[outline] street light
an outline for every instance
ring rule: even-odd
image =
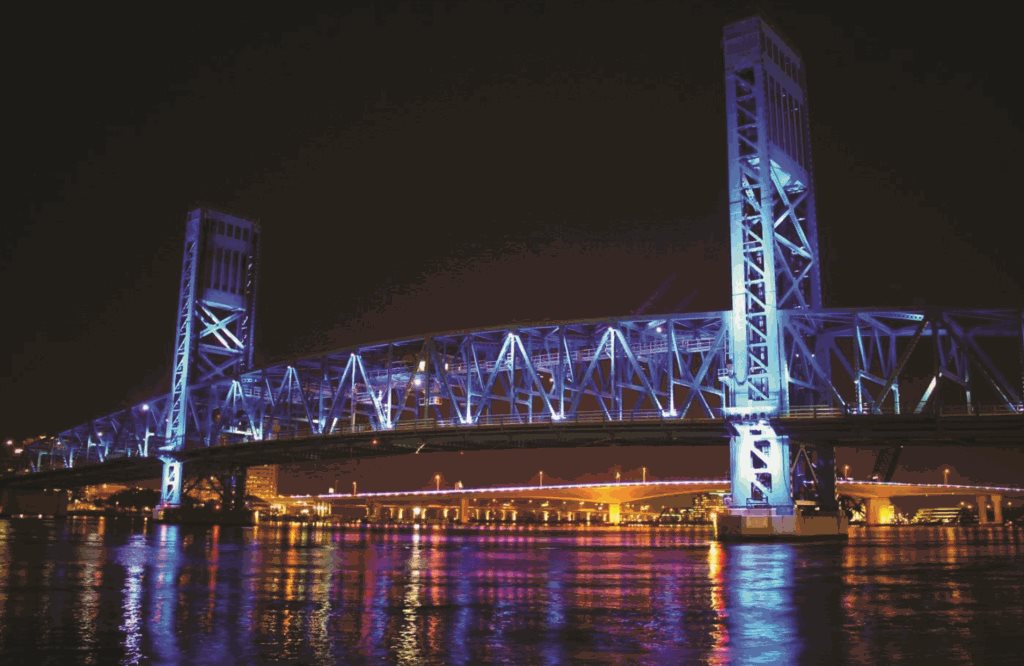
[[[543,488],[543,477],[544,473],[541,469],[541,471],[539,471],[539,486]]]
[[[615,478],[616,482],[620,482],[621,478],[621,473],[620,471],[616,471],[615,474]]]
[[[844,479],[849,479],[849,464],[844,464],[843,469],[843,473]]]
[[[352,485],[352,492],[353,496],[357,495],[357,482],[353,480]]]
[[[647,469],[645,466],[641,468],[642,472],[642,482],[646,484]]]
[[[441,476],[440,474],[435,474],[434,476],[435,484],[435,488],[438,492],[440,490],[440,486]]]
[[[948,485],[948,482],[950,470],[948,467],[943,469],[943,481],[944,485]]]

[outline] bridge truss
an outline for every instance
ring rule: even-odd
[[[505,423],[649,419],[718,420],[728,417],[729,394],[739,383],[729,367],[731,311],[564,322],[463,331],[370,344],[299,359],[191,385],[187,397],[188,438],[180,451],[250,441],[330,436],[345,432],[390,431],[430,424],[455,428],[486,424],[498,419]],[[948,310],[804,309],[780,313],[784,375],[790,396],[779,415],[1009,415],[1022,413],[1021,388],[1024,383],[1024,313],[1020,310],[952,309]],[[171,397],[164,395],[81,424],[33,444],[35,470],[67,468],[119,458],[163,456]]]

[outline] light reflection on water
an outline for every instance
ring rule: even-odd
[[[637,663],[857,663],[916,661],[1015,663],[1012,641],[1024,638],[1024,573],[1021,532],[1000,528],[856,529],[847,544],[718,544],[707,529],[453,532],[436,529],[373,532],[328,530],[298,525],[243,528],[191,528],[138,521],[80,519],[0,521],[0,663],[169,663],[209,664],[386,662],[416,664],[620,662]]]

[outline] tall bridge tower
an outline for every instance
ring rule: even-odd
[[[165,441],[159,450],[162,463],[161,508],[180,505],[183,478],[182,464],[174,454],[185,449],[193,433],[198,430],[194,411],[189,409],[189,393],[193,387],[227,377],[233,377],[251,368],[253,361],[255,313],[260,231],[256,222],[206,208],[197,208],[188,212],[178,305],[172,384],[167,408]]]
[[[728,395],[727,410],[736,421],[730,450],[733,507],[739,511],[768,508],[777,513],[793,513],[788,438],[776,435],[765,417],[789,406],[789,381],[780,316],[784,310],[820,308],[822,300],[805,76],[800,56],[771,25],[757,15],[725,26],[723,39],[726,97],[732,292],[729,362],[724,380]]]

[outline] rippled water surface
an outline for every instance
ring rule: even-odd
[[[157,525],[143,521],[75,518],[61,521],[0,519],[0,664],[38,664],[471,663],[1019,663],[1024,650],[1024,537],[1013,528],[855,528],[848,543],[790,544],[717,544],[706,529],[454,532],[428,528],[412,531],[334,531],[312,527],[203,528]]]

